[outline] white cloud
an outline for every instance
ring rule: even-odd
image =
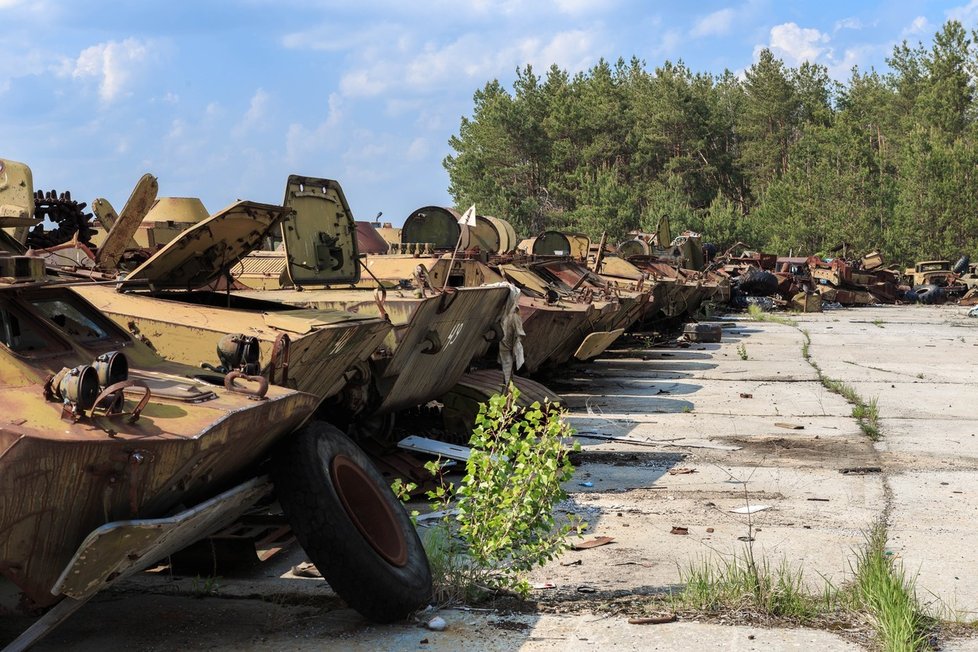
[[[289,33],[282,38],[283,47],[293,49],[306,49],[330,52],[359,51],[380,46],[386,43],[395,42],[404,34],[404,27],[386,23],[374,24],[366,27],[346,28],[333,22],[328,23],[302,31]]]
[[[828,46],[829,37],[818,30],[813,28],[802,28],[792,22],[771,27],[769,49],[778,57],[784,60],[787,65],[796,66],[805,61],[816,62],[822,55],[831,56],[831,50]]]
[[[670,29],[662,34],[659,44],[653,48],[653,55],[657,57],[661,56],[665,57],[673,54],[678,46],[683,42],[683,35],[678,29]]]
[[[722,35],[728,33],[731,27],[735,14],[734,10],[730,8],[726,8],[711,13],[697,20],[690,33],[695,37],[700,37],[714,35]]]
[[[455,87],[460,83],[483,82],[494,77],[511,73],[517,67],[530,64],[539,72],[546,70],[552,63],[574,72],[585,69],[594,59],[593,52],[597,39],[593,32],[585,30],[572,30],[557,33],[546,39],[532,36],[511,40],[501,48],[489,37],[477,34],[466,34],[444,45],[429,42],[417,47],[406,40],[393,45],[392,50],[378,55],[359,67],[348,72],[341,78],[340,89],[345,97],[372,97],[397,89],[417,95],[443,88]]]
[[[236,137],[241,137],[254,127],[260,126],[266,117],[270,96],[264,89],[258,88],[250,100],[249,107],[238,124],[236,124],[232,131],[232,135]]]
[[[377,66],[370,70],[364,69],[354,70],[342,76],[340,83],[340,90],[344,95],[352,97],[369,97],[378,95],[387,89],[392,80],[386,80],[381,77],[386,77]]]
[[[794,23],[786,23],[773,27],[770,31],[769,43],[765,46],[759,45],[755,47],[754,56],[756,60],[760,51],[763,47],[769,48],[775,56],[783,60],[788,67],[796,67],[804,62],[817,63],[825,66],[830,77],[841,80],[848,78],[854,66],[863,67],[885,55],[891,44],[857,43],[845,48],[840,55],[832,46],[830,36],[813,28],[803,28]]]
[[[853,17],[847,17],[836,22],[834,26],[834,30],[837,31],[841,29],[860,30],[864,28],[865,26],[859,18]]]
[[[570,15],[576,16],[588,13],[604,13],[614,8],[618,0],[554,0],[554,5],[559,12]]]
[[[335,132],[337,127],[343,119],[342,102],[339,96],[333,92],[328,99],[328,110],[325,119],[318,125],[310,129],[299,123],[293,123],[289,125],[286,135],[286,159],[289,165],[294,167],[302,164],[310,154],[325,150],[336,144]]]
[[[425,158],[431,149],[426,139],[418,137],[411,142],[405,154],[405,159],[409,161],[419,161]]]
[[[916,16],[913,20],[910,25],[902,30],[901,34],[904,36],[920,35],[930,30],[931,26],[927,18],[923,16]]]
[[[84,78],[93,77],[99,79],[98,96],[105,103],[112,103],[127,92],[127,87],[135,74],[151,55],[149,43],[132,38],[128,38],[122,41],[110,41],[91,46],[83,50],[74,62],[70,73],[73,78]]]
[[[978,0],[970,0],[967,4],[949,9],[944,13],[948,19],[957,20],[961,22],[966,26],[971,26],[978,22]]]

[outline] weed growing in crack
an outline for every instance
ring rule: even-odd
[[[867,534],[865,547],[857,553],[855,573],[855,593],[861,607],[870,614],[880,642],[884,650],[892,651],[912,651],[926,649],[928,645],[929,618],[924,616],[916,598],[913,579],[908,579],[902,567],[895,564],[885,551],[887,536],[885,526],[881,521]]]
[[[859,426],[863,433],[873,441],[878,441],[881,437],[879,426],[878,396],[866,401],[850,384],[826,376],[810,353],[811,338],[807,330],[799,329],[803,336],[802,356],[815,371],[820,382],[829,391],[839,395],[852,405],[852,417],[856,419]]]
[[[753,321],[771,322],[794,327],[797,327],[797,321],[781,315],[765,312],[756,305],[752,304],[748,306],[748,314]]]
[[[800,623],[812,623],[830,614],[835,616],[846,608],[845,596],[826,581],[823,594],[808,593],[802,569],[792,568],[785,558],[773,566],[766,560],[756,561],[748,543],[744,552],[729,558],[700,558],[679,571],[683,589],[670,597],[671,607],[676,610],[689,609],[713,613],[735,610],[754,611],[769,617],[781,618]]]
[[[749,359],[749,356],[745,344],[741,343],[736,348],[737,353],[741,360],[745,361]]]

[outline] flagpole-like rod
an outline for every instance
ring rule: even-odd
[[[460,231],[458,240],[452,254],[448,270],[442,290],[444,291],[447,287],[462,238],[464,233],[464,229],[476,226],[477,220],[474,203],[458,220]]]
[[[442,290],[444,291],[447,287],[451,274],[458,249],[460,246],[462,238],[462,229],[467,228],[463,225],[460,225],[460,234],[451,258],[451,259]]]

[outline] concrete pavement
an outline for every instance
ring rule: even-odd
[[[847,580],[864,534],[881,517],[888,521],[891,551],[917,579],[918,596],[937,615],[971,621],[978,610],[978,563],[973,556],[978,472],[978,419],[972,397],[978,378],[978,320],[966,318],[962,307],[865,307],[795,317],[811,337],[810,353],[827,375],[851,384],[865,399],[878,398],[883,439],[875,445],[860,431],[847,402],[826,390],[802,355],[803,334],[791,326],[731,319],[725,322],[723,343],[648,350],[620,347],[593,363],[574,366],[551,387],[565,396],[584,451],[561,511],[579,515],[590,524],[586,536],[614,536],[614,544],[572,552],[533,572],[532,581],[555,586],[531,594],[547,607],[531,614],[447,611],[448,630],[434,633],[416,624],[374,627],[340,604],[323,581],[293,578],[286,570],[303,556],[299,550],[245,578],[221,578],[216,597],[194,599],[191,581],[142,576],[94,600],[40,646],[40,650],[121,648],[142,649],[563,650],[603,649],[860,650],[857,640],[829,632],[684,621],[662,625],[629,625],[623,615],[607,615],[600,606],[616,596],[661,594],[679,586],[683,567],[743,553],[749,533],[757,556],[801,570],[810,588]],[[947,650],[978,650],[974,640],[942,641]],[[883,473],[843,474],[842,469],[879,466]],[[636,443],[587,439],[587,435],[633,438]],[[1,641],[22,622],[5,620]],[[730,511],[749,506],[767,508],[749,515]],[[686,528],[687,534],[671,534],[674,527]]]

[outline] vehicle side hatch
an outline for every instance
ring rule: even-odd
[[[184,231],[126,277],[119,289],[132,289],[149,285],[151,290],[173,289],[190,290],[200,288],[218,280],[232,269],[242,257],[260,245],[271,229],[289,213],[287,207],[246,201],[238,201]]]
[[[355,283],[361,279],[355,220],[339,183],[333,180],[292,175],[288,179],[284,204],[293,211],[292,215],[282,222],[282,234],[287,262],[287,275],[295,287]]]

